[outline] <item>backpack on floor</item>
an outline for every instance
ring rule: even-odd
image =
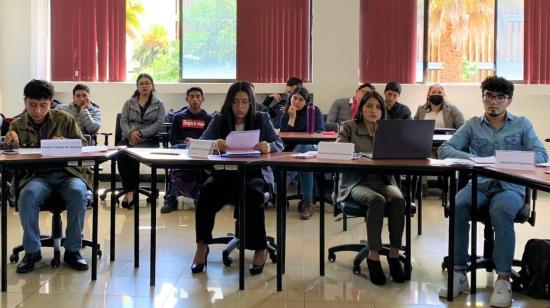
[[[550,299],[550,240],[530,239],[526,244],[521,263],[522,263],[521,270],[519,273],[520,277],[521,289],[525,294],[535,298]]]

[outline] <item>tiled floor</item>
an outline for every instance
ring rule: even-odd
[[[411,281],[403,284],[389,282],[383,287],[372,285],[364,275],[366,267],[362,266],[363,275],[353,275],[352,270],[353,253],[338,253],[336,263],[326,262],[326,277],[319,277],[318,236],[318,214],[308,221],[300,221],[294,202],[288,215],[287,267],[283,292],[276,292],[276,266],[269,262],[262,275],[252,277],[246,272],[246,291],[238,291],[238,266],[224,267],[221,258],[222,246],[212,245],[206,274],[191,275],[190,268],[194,251],[194,210],[181,210],[168,214],[158,214],[156,287],[149,287],[149,208],[142,208],[140,221],[141,265],[138,269],[133,267],[133,212],[125,209],[117,209],[116,235],[117,260],[109,263],[109,207],[104,203],[100,204],[99,236],[103,257],[98,263],[98,280],[90,282],[90,272],[76,272],[63,266],[54,270],[48,265],[53,253],[49,248],[42,248],[43,259],[34,273],[26,274],[15,274],[15,264],[8,264],[8,292],[0,295],[0,307],[264,307],[362,307],[487,306],[494,275],[478,270],[478,293],[474,295],[460,295],[452,304],[438,297],[438,287],[445,281],[446,275],[439,267],[447,248],[447,222],[444,218],[439,200],[426,199],[424,211],[424,235],[416,236],[417,217],[413,218],[413,271]],[[520,258],[527,238],[550,238],[550,225],[543,222],[550,214],[550,196],[540,193],[537,210],[538,222],[536,226],[516,225],[517,239],[516,257]],[[341,222],[335,222],[328,204],[326,218],[326,246],[356,242],[366,237],[365,225],[361,219],[351,219],[348,232],[342,232]],[[8,249],[20,243],[22,233],[17,214],[10,208],[8,215]],[[214,235],[233,231],[232,208],[227,208],[218,214]],[[540,301],[515,293],[513,307],[550,307],[550,301]],[[275,212],[271,208],[266,215],[268,233],[275,235]],[[50,230],[51,218],[46,212],[41,215],[41,229],[46,231]],[[85,235],[91,234],[91,211],[86,218]],[[91,249],[85,249],[82,254],[89,260]],[[252,253],[248,251],[246,261],[248,266]],[[384,270],[388,273],[387,263],[383,262]],[[387,239],[386,230],[382,238]]]

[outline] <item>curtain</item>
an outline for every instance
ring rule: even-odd
[[[122,81],[126,80],[125,43],[126,32],[125,27],[125,0],[51,0],[51,62],[52,80],[67,81]]]
[[[416,34],[417,0],[360,0],[360,40],[359,73],[361,83],[368,82],[385,83],[391,81],[403,83],[416,83],[416,66],[417,38]]]
[[[550,70],[548,66],[550,63],[550,50],[549,46],[550,24],[550,1],[544,0],[524,0],[524,7],[524,82],[527,84],[550,84]]]
[[[305,82],[309,82],[311,67],[310,55],[311,45],[311,13],[310,0],[237,0],[237,48],[236,71],[237,79],[263,83],[284,83],[290,77],[299,77]]]

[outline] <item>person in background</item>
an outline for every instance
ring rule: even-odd
[[[286,105],[289,97],[293,93],[296,88],[304,86],[301,79],[297,77],[292,77],[287,80],[285,94],[281,95],[277,93],[274,93],[267,96],[262,104],[265,107],[271,118],[272,123],[275,128],[280,128],[280,122]]]
[[[172,123],[170,143],[174,147],[186,147],[190,139],[199,139],[209,124],[212,118],[201,106],[204,101],[204,97],[203,90],[199,87],[191,87],[186,92],[186,97],[187,107],[174,115]],[[177,197],[180,195],[194,199],[196,198],[200,185],[199,181],[201,176],[199,172],[179,170],[173,170],[170,174],[170,183],[169,188],[164,197],[164,204],[161,209],[161,213],[169,213],[177,209],[178,205]]]
[[[64,263],[76,270],[88,270],[88,265],[86,261],[80,254],[85,215],[88,202],[91,198],[92,174],[88,167],[72,167],[44,168],[36,168],[18,171],[19,175],[18,187],[11,186],[13,191],[20,190],[18,202],[19,215],[23,229],[23,246],[25,250],[24,258],[17,266],[16,273],[27,273],[35,270],[35,263],[41,260],[41,239],[39,227],[39,217],[40,207],[53,191],[57,191],[65,203],[67,214],[66,239],[63,244],[65,249],[64,258]],[[51,109],[54,91],[53,85],[48,81],[32,79],[24,88],[24,101],[27,112],[11,122],[9,130],[4,139],[4,143],[12,146],[38,148],[42,140],[67,138],[82,140],[83,145],[87,144],[75,119],[65,112]]]
[[[254,148],[262,153],[280,152],[283,148],[282,141],[275,131],[270,121],[267,113],[256,111],[254,92],[249,82],[239,81],[230,86],[220,113],[214,117],[201,138],[205,140],[214,140],[218,149],[223,152],[227,147],[226,138],[231,131],[260,130],[259,141]],[[195,223],[197,248],[191,269],[192,273],[200,273],[206,269],[209,250],[208,245],[212,240],[212,231],[214,227],[216,213],[224,207],[229,202],[237,205],[234,210],[238,210],[238,203],[236,199],[238,195],[238,173],[229,166],[221,166],[214,169],[201,188],[195,213],[196,225]],[[274,193],[274,177],[270,167],[247,168],[245,190],[246,188],[246,209],[245,213],[246,225],[245,248],[255,251],[250,271],[251,275],[256,275],[262,273],[266,261],[267,251],[264,206],[265,192]]]
[[[512,102],[514,91],[514,85],[504,78],[496,76],[489,76],[481,84],[482,102],[485,112],[482,116],[470,118],[451,138],[440,146],[438,152],[440,159],[451,158],[467,159],[471,157],[486,157],[493,156],[496,150],[531,151],[535,153],[535,163],[546,163],[548,159],[547,151],[537,136],[532,124],[526,117],[512,115],[507,109]],[[523,208],[525,197],[525,187],[519,185],[484,177],[478,177],[477,202],[476,208],[488,208],[490,219],[494,229],[494,248],[492,257],[495,267],[497,277],[490,300],[490,306],[506,307],[511,305],[512,293],[510,280],[515,248],[514,217]],[[460,293],[469,289],[468,280],[466,275],[467,263],[470,259],[468,252],[472,187],[470,182],[456,194],[454,237],[455,246],[454,255],[454,274],[452,296],[457,297]],[[440,291],[439,296],[447,297],[447,284]]]
[[[448,102],[444,87],[439,84],[434,84],[429,87],[425,104],[418,107],[414,117],[415,120],[435,120],[435,128],[450,128],[457,129],[464,124],[464,116],[458,107]]]
[[[400,84],[393,81],[386,84],[384,91],[386,114],[386,119],[411,119],[411,111],[407,106],[400,103],[398,101],[402,89]]]
[[[390,241],[390,251],[387,259],[390,271],[390,275],[395,282],[403,283],[406,277],[402,266],[399,260],[399,252],[401,245],[404,227],[405,211],[405,200],[392,175],[369,174],[364,172],[347,172],[341,174],[339,183],[338,202],[349,200],[362,205],[366,211],[367,236],[369,251],[367,262],[370,281],[378,285],[385,285],[386,279],[380,262],[381,238],[383,226],[383,221],[386,211],[388,214],[388,225]],[[353,120],[343,122],[342,127],[335,142],[354,143],[356,152],[372,152],[377,122],[385,117],[384,99],[374,90],[362,97],[356,114]]]
[[[281,120],[280,128],[282,132],[307,132],[307,105],[311,102],[311,98],[307,89],[299,87],[295,89],[288,102],[283,116]],[[288,177],[291,182],[296,175],[299,175],[303,198],[298,205],[301,212],[300,217],[305,220],[311,218],[313,214],[314,199],[313,192],[313,172],[289,172]],[[300,144],[295,146],[285,147],[285,151],[292,151],[300,153],[304,153],[312,150],[316,150],[317,146],[309,144]],[[314,131],[325,131],[325,125],[323,116],[319,108],[315,105],[315,126]]]
[[[330,110],[327,117],[326,125],[326,129],[330,131],[338,131],[338,126],[343,122],[354,118],[358,108],[359,103],[364,95],[369,92],[375,91],[375,87],[371,84],[367,82],[362,84],[357,88],[353,97],[349,98],[343,98],[335,100],[331,106]]]
[[[157,134],[163,131],[162,125],[165,115],[165,108],[163,103],[155,94],[155,90],[153,77],[146,73],[142,73],[137,76],[136,85],[137,88],[131,98],[125,102],[121,112],[120,125],[122,133],[122,139],[118,145],[122,145],[130,147],[158,147],[159,145]],[[139,179],[135,178],[133,174],[133,160],[126,154],[124,153],[118,157],[118,167],[125,196],[121,204],[125,208],[131,209],[135,206],[134,201],[133,191],[135,184]]]
[[[89,87],[83,84],[77,84],[73,89],[73,101],[69,104],[62,104],[57,107],[57,109],[64,111],[72,115],[76,120],[83,134],[94,135],[99,131],[102,121],[102,114],[99,106],[91,100],[90,91]]]

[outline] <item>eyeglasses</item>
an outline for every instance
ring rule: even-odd
[[[505,103],[510,97],[507,95],[494,95],[487,93],[486,93],[482,95],[483,102],[490,103],[493,101],[500,104]]]
[[[240,101],[236,101],[232,102],[232,105],[235,106],[246,106],[250,104],[250,102],[248,101],[244,102]]]
[[[148,86],[152,85],[152,83],[147,81],[148,82],[139,82],[138,85],[141,86]]]

